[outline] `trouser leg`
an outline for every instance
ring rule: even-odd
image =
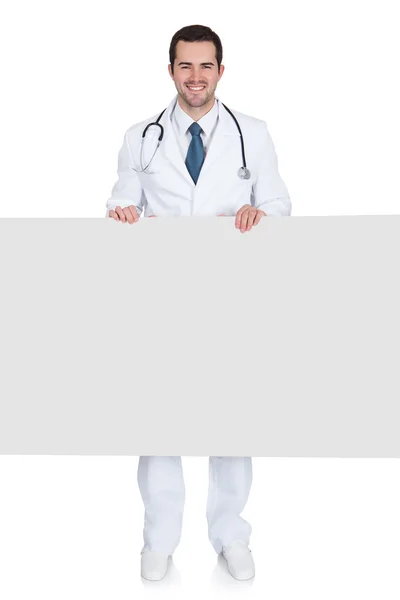
[[[139,459],[137,476],[139,487],[145,510],[143,535],[144,545],[142,551],[146,548],[153,551],[165,552],[172,555],[179,543],[181,536],[185,498],[185,490],[182,467],[181,456],[164,457],[152,456],[141,456]]]
[[[209,486],[206,515],[208,523],[208,533],[210,542],[218,554],[222,551],[222,547],[237,539],[244,540],[248,545],[252,529],[250,524],[240,516],[247,502],[252,482],[252,457],[209,457]]]

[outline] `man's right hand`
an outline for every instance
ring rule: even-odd
[[[115,207],[115,210],[109,210],[109,218],[114,218],[116,221],[120,221],[124,223],[127,221],[131,224],[135,223],[139,220],[139,216],[136,209],[134,205],[123,208],[119,206]]]

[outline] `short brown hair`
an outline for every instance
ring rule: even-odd
[[[183,28],[176,32],[172,38],[169,50],[169,54],[172,71],[174,70],[174,63],[176,56],[176,46],[179,41],[193,42],[196,41],[210,41],[214,43],[216,50],[216,57],[218,65],[218,73],[220,70],[220,66],[222,62],[223,50],[221,41],[218,35],[208,27],[200,25],[191,25]]]

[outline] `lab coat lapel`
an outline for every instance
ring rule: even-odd
[[[234,136],[239,136],[239,133],[235,123],[231,116],[218,99],[219,105],[219,119],[214,136],[207,154],[198,179],[197,185],[205,184],[207,180],[205,177],[209,170],[224,154],[232,144],[240,143],[240,140],[236,140]]]
[[[162,117],[162,123],[165,130],[164,138],[165,142],[165,156],[167,160],[169,160],[175,170],[194,188],[195,185],[189,173],[182,157],[176,136],[172,126],[171,115],[177,101],[177,95],[174,100],[170,104],[167,110]]]
[[[240,135],[234,121],[229,113],[218,99],[219,105],[219,120],[197,182],[198,194],[195,200],[195,206],[196,212],[204,204],[209,201],[210,197],[215,193],[215,186],[219,184],[223,169],[221,169],[221,163],[224,159],[224,154],[228,155],[228,150],[234,145],[238,145],[238,162],[240,159]],[[214,166],[214,174],[211,173]]]

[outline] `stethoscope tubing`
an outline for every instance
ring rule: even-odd
[[[160,114],[155,122],[149,123],[145,128],[142,134],[141,147],[141,153],[140,158],[142,171],[140,172],[145,172],[152,162],[154,157],[163,138],[164,134],[164,128],[160,122],[159,122],[164,113],[168,109],[164,109]],[[160,129],[157,146],[153,154],[149,163],[143,169],[142,158],[142,148],[144,143],[144,139],[147,131],[151,126],[158,126]],[[238,130],[240,137],[241,144],[242,162],[242,166],[239,170],[240,175],[238,176],[245,179],[250,178],[250,173],[247,167],[246,163],[244,142],[242,132],[239,124],[236,118],[230,109],[226,105],[222,103],[224,107],[229,113],[234,121]]]

